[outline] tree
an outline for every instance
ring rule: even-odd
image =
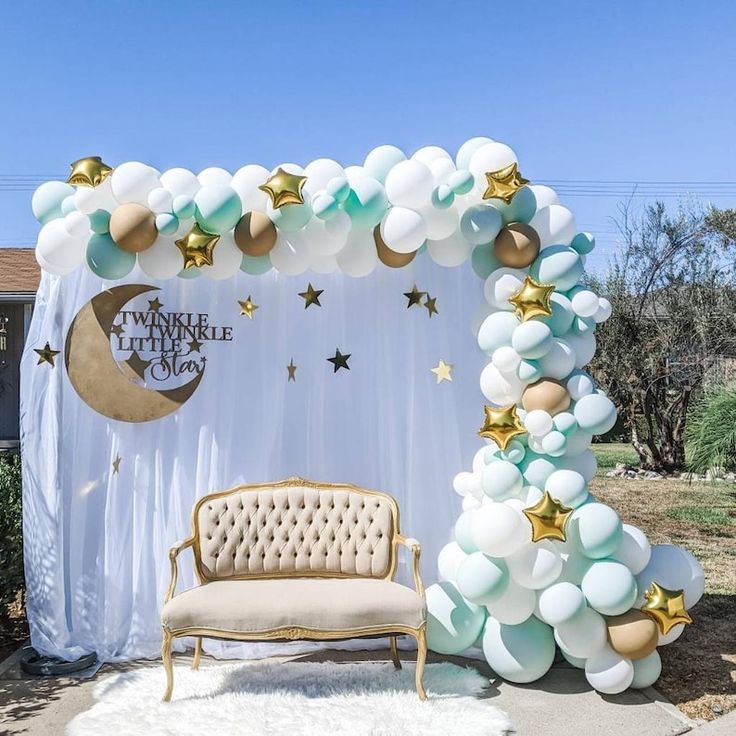
[[[733,255],[734,211],[704,211],[693,204],[682,206],[672,215],[660,201],[645,207],[639,215],[632,214],[629,204],[622,206],[618,224],[624,243],[623,252],[613,262],[608,273],[595,286],[610,299],[614,314],[599,330],[599,349],[591,366],[594,375],[620,409],[643,468],[668,472],[685,468],[685,427],[690,404],[702,391],[705,381],[712,376],[725,356],[736,356],[736,297]]]

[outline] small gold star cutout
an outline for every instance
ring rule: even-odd
[[[187,343],[189,348],[189,352],[195,352],[199,353],[203,343],[199,341],[195,338]]]
[[[113,459],[112,466],[112,473],[114,474],[118,474],[119,472],[120,464],[122,459],[118,454],[114,460]]]
[[[304,200],[302,192],[307,177],[288,173],[280,167],[276,173],[269,177],[265,183],[259,186],[259,189],[265,192],[269,195],[273,208],[278,209],[285,205],[294,204],[303,204]]]
[[[250,294],[245,301],[240,301],[238,302],[240,306],[241,310],[240,314],[246,316],[252,320],[254,316],[255,311],[260,307],[252,302]]]
[[[415,284],[410,292],[405,292],[404,295],[408,300],[407,308],[414,306],[421,306],[422,297],[423,299],[427,293],[419,290]]]
[[[291,357],[290,362],[287,366],[288,375],[287,382],[292,381],[296,382],[295,375],[298,366],[293,363],[293,359]]]
[[[646,601],[640,610],[655,621],[661,633],[665,635],[675,626],[679,624],[692,624],[692,619],[685,608],[683,590],[670,590],[662,587],[657,582],[652,582],[649,588],[644,594]]]
[[[310,305],[322,306],[319,300],[320,295],[322,294],[324,290],[315,290],[310,282],[306,291],[299,293],[299,296],[305,300],[304,308],[307,309]]]
[[[438,314],[436,307],[436,297],[431,297],[427,293],[426,298],[424,305],[428,312],[429,317],[431,318],[433,314]]]
[[[184,236],[180,239],[174,242],[181,252],[184,260],[184,269],[188,269],[194,267],[211,266],[213,263],[213,255],[214,249],[221,236],[204,232],[196,222],[191,230]]]
[[[110,332],[118,337],[122,334],[123,334],[125,330],[123,325],[121,324],[114,324],[111,328]]]
[[[350,368],[348,364],[348,360],[351,356],[351,354],[341,354],[338,348],[336,351],[335,356],[331,358],[327,358],[328,362],[333,363],[334,367],[334,373],[336,373],[340,368],[344,368],[350,371]]]
[[[163,305],[157,297],[152,300],[148,300],[149,306],[149,311],[158,313]]]
[[[445,380],[452,382],[451,372],[453,368],[453,364],[446,364],[441,358],[438,364],[435,368],[430,369],[437,377],[436,383],[438,384]]]
[[[527,274],[522,285],[507,301],[515,307],[515,315],[523,322],[536,316],[551,316],[550,298],[555,288],[555,284],[540,284]]]
[[[484,406],[485,420],[478,433],[482,437],[494,440],[501,450],[505,450],[513,437],[527,433],[518,416],[515,403],[504,407],[496,407]]]
[[[134,350],[126,361],[127,365],[141,378],[144,378],[145,372],[151,363],[152,362],[141,358],[138,352]]]
[[[53,367],[55,367],[55,358],[59,353],[60,351],[51,349],[48,341],[42,349],[33,349],[39,356],[37,363],[37,366],[45,362],[49,364]]]
[[[512,164],[500,170],[493,172],[486,172],[487,188],[483,195],[484,200],[495,198],[502,199],[506,204],[510,203],[516,193],[525,185],[530,182],[519,173],[517,162]]]
[[[78,186],[95,187],[100,184],[112,173],[113,169],[104,163],[101,158],[97,156],[83,158],[70,164],[71,173],[66,181],[67,184]]]
[[[532,541],[536,542],[546,538],[566,541],[566,533],[565,528],[573,509],[566,507],[557,499],[553,499],[546,490],[543,497],[536,505],[523,509],[524,515],[528,518],[532,526]]]

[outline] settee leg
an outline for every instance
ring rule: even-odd
[[[399,658],[398,650],[397,645],[397,638],[398,637],[394,636],[389,637],[390,644],[390,648],[391,656],[395,669],[401,669],[401,662]]]
[[[194,652],[192,664],[191,666],[192,670],[198,670],[200,665],[201,656],[202,650],[202,637],[197,637],[195,640]]]
[[[415,636],[417,643],[417,648],[416,671],[415,676],[417,693],[422,702],[427,698],[423,683],[423,676],[427,653],[426,626],[422,626],[417,632]]]
[[[162,650],[162,658],[167,680],[166,689],[163,698],[163,702],[170,702],[173,690],[173,672],[172,653],[171,648],[173,637],[166,629],[163,633]]]

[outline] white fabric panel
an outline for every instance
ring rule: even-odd
[[[424,255],[409,267],[396,271],[382,267],[364,279],[309,273],[296,277],[245,275],[219,282],[203,278],[160,282],[161,291],[143,295],[126,307],[141,310],[157,295],[166,310],[208,312],[211,324],[233,326],[233,342],[205,342],[206,372],[196,392],[178,412],[157,421],[136,425],[110,420],[89,408],[77,395],[67,378],[61,353],[54,368],[38,364],[34,349],[46,343],[61,351],[73,316],[88,299],[111,285],[82,268],[65,278],[43,276],[21,368],[21,427],[23,447],[25,557],[32,644],[43,653],[71,659],[94,650],[104,662],[159,655],[160,610],[169,577],[168,548],[188,535],[191,506],[199,495],[243,483],[275,480],[296,474],[315,480],[348,482],[389,492],[399,501],[402,531],[423,543],[423,574],[428,585],[436,579],[436,555],[448,539],[461,502],[452,490],[452,477],[471,462],[483,408],[477,380],[485,361],[470,330],[470,316],[482,299],[482,282],[469,267],[442,269]],[[256,656],[301,645],[220,645],[213,642],[206,648],[220,656]],[[430,319],[424,306],[407,309],[404,295],[415,284],[437,297],[438,314]],[[305,306],[298,294],[309,282],[323,291],[321,308]],[[441,358],[454,365],[453,382],[438,384],[431,370]],[[351,354],[349,371],[334,372],[327,360],[338,349]],[[253,321],[240,316],[237,301],[250,295],[259,307]],[[180,588],[194,584],[189,551],[181,556]],[[410,584],[409,557],[402,550],[399,579]],[[155,284],[137,269],[124,282]],[[292,357],[297,365],[296,382],[287,382],[286,366]],[[122,459],[119,474],[112,474],[111,463],[118,453]]]

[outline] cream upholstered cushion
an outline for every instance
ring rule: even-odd
[[[161,623],[172,633],[189,628],[202,628],[227,632],[255,632],[285,627],[296,627],[326,631],[338,631],[377,626],[387,628],[396,625],[418,628],[425,620],[425,601],[412,589],[388,580],[357,578],[312,578],[232,580],[213,581],[180,593],[164,605]]]
[[[371,577],[383,577],[388,574],[391,562],[394,515],[391,501],[385,496],[364,494],[349,489],[295,485],[234,491],[219,498],[211,498],[201,505],[195,519],[195,534],[198,540],[201,573],[206,580],[219,579],[240,575],[294,575],[325,572]]]

